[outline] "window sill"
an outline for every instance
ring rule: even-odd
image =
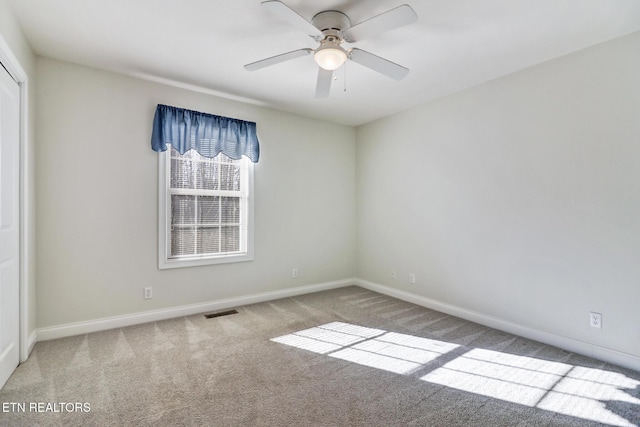
[[[253,261],[254,259],[253,254],[245,253],[212,257],[196,257],[190,258],[168,259],[161,259],[159,265],[160,270],[166,269],[181,268],[201,266],[222,264]]]

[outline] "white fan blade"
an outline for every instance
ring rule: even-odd
[[[378,34],[416,22],[418,18],[414,10],[408,5],[404,4],[353,26],[343,33],[344,40],[348,42],[356,42]]]
[[[363,50],[355,48],[349,50],[349,58],[355,62],[371,69],[396,80],[402,80],[408,74],[409,69]]]
[[[333,70],[326,70],[321,67],[318,67],[319,69],[316,88],[315,98],[325,98],[329,96],[330,92],[331,85],[333,77]]]
[[[278,55],[264,59],[245,65],[244,68],[250,71],[254,71],[266,67],[303,56],[310,54],[313,50],[309,48],[305,48]]]
[[[313,37],[322,37],[323,33],[303,17],[280,1],[274,0],[268,0],[261,3],[261,4],[265,9],[278,16],[285,21],[305,32],[307,34]]]

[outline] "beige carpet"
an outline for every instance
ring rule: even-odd
[[[356,287],[351,287],[237,308],[238,313],[210,319],[198,315],[38,343],[28,361],[19,367],[0,392],[0,425],[5,426],[384,426],[636,426],[640,424],[640,374],[436,312]]]

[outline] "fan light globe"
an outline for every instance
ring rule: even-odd
[[[334,46],[324,46],[318,49],[314,54],[314,59],[317,64],[324,69],[331,71],[335,70],[341,66],[347,59],[347,55],[345,51],[341,48],[337,46],[333,45]]]

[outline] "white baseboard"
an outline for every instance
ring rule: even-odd
[[[242,306],[262,302],[354,285],[467,320],[580,354],[635,370],[640,371],[640,357],[573,339],[534,329],[481,313],[465,309],[405,291],[361,279],[353,278],[303,286],[201,303],[180,306],[137,313],[66,324],[36,329],[29,337],[29,353],[36,342],[60,338],[173,318]]]
[[[356,279],[343,279],[345,280],[334,281],[279,290],[200,303],[186,305],[131,314],[116,316],[41,328],[37,328],[37,341],[43,341],[128,326],[178,317],[226,309],[251,304],[284,298],[317,292],[332,289],[353,285],[356,283]]]
[[[640,356],[630,354],[546,332],[520,325],[478,312],[472,311],[398,289],[360,279],[356,279],[354,283],[358,286],[399,299],[493,328],[547,344],[575,353],[580,354],[634,370],[640,371]]]

